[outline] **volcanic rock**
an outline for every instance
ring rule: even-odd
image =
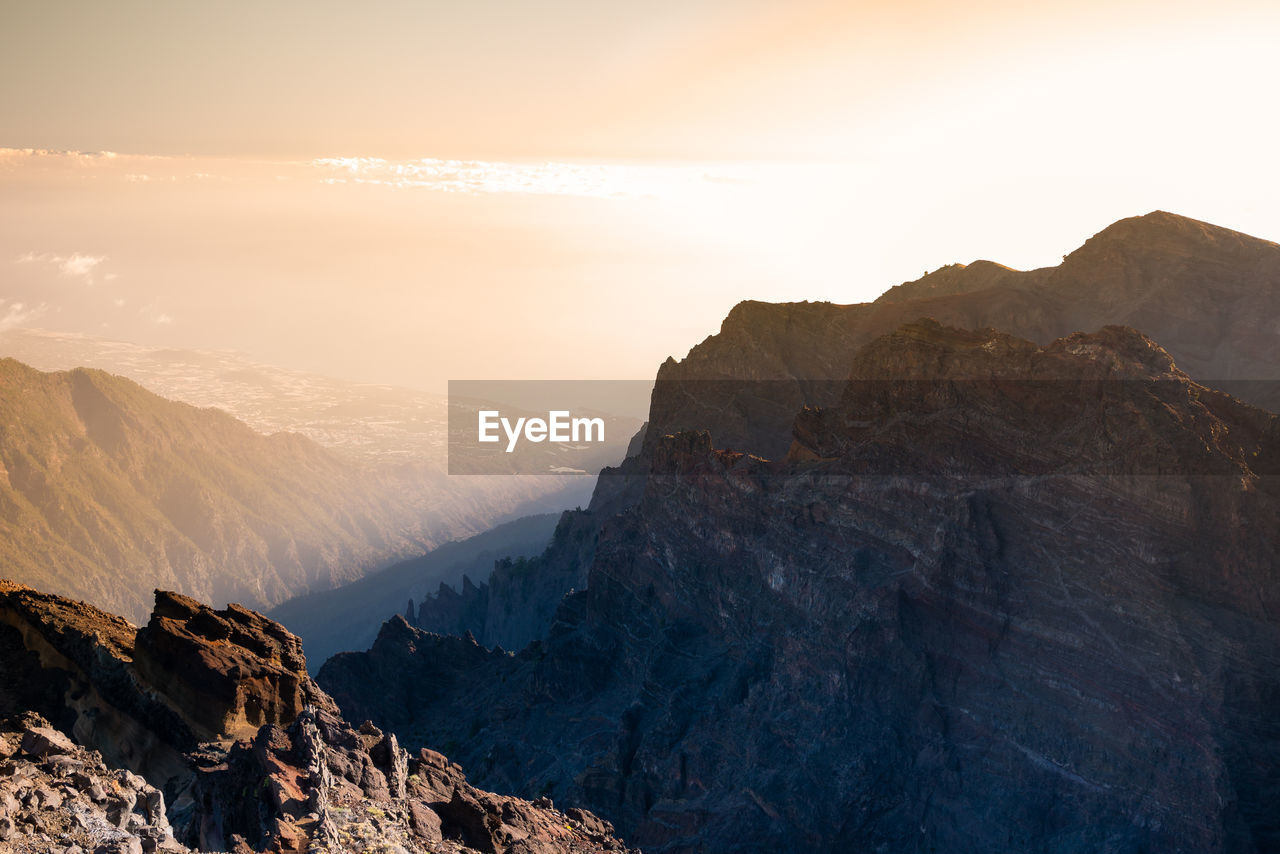
[[[369,850],[568,854],[626,850],[606,823],[585,812],[574,817],[471,787],[460,768],[432,751],[409,756],[394,735],[367,723],[356,729],[340,718],[335,703],[308,677],[299,639],[274,622],[235,604],[219,611],[177,594],[156,590],[156,610],[141,631],[95,608],[0,581],[0,682],[6,707],[28,703],[50,709],[77,740],[110,750],[110,759],[77,744],[51,722],[28,710],[0,730],[0,813],[0,831],[19,852],[61,850],[75,843],[86,851],[203,851],[344,852]]]

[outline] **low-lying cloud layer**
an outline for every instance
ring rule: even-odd
[[[179,157],[34,149],[0,148],[0,172],[66,170],[71,177],[110,177],[129,183],[254,180],[269,174],[274,181],[312,181],[326,185],[361,184],[467,194],[555,195],[594,198],[650,198],[682,194],[701,185],[734,185],[752,181],[749,167],[708,166],[695,164],[646,164],[580,163],[557,161],[521,162],[424,158],[400,161],[371,157],[328,157],[302,161],[260,161],[226,158]]]

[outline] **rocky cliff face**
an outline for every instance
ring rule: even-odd
[[[294,598],[267,613],[303,639],[308,660],[317,666],[338,652],[364,649],[371,645],[383,621],[395,613],[408,613],[407,605],[412,602],[413,619],[417,616],[419,602],[438,589],[456,595],[449,584],[461,585],[465,578],[488,578],[497,561],[536,557],[546,549],[559,521],[559,513],[525,517],[505,523],[465,540],[447,543],[424,555],[370,573],[359,580],[328,591]]]
[[[597,537],[597,518],[591,511],[574,510],[562,514],[549,546],[543,553],[529,558],[505,559],[497,561],[488,580],[477,586],[466,576],[458,592],[442,583],[437,593],[422,601],[416,612],[415,625],[431,632],[461,636],[469,634],[485,646],[516,650],[545,635],[552,625],[560,601],[568,592],[585,587]]]
[[[641,458],[647,423],[631,438],[625,457],[618,466],[602,469],[588,509],[564,511],[556,524],[550,544],[539,553],[496,561],[486,581],[478,585],[465,576],[457,591],[443,582],[435,593],[424,598],[411,614],[409,622],[429,632],[461,636],[469,634],[484,646],[516,650],[545,635],[550,628],[561,600],[569,593],[585,586],[593,557],[600,522],[633,505],[643,492],[648,463]]]
[[[342,719],[333,701],[308,678],[300,641],[277,624],[237,605],[217,611],[181,595],[158,591],[151,621],[141,630],[94,607],[0,581],[0,713],[10,714],[0,741],[0,841],[15,851],[94,851],[103,854],[165,850],[308,852],[406,851],[562,854],[627,850],[612,835],[611,826],[581,809],[558,810],[546,799],[533,803],[472,788],[458,766],[434,751],[405,752],[393,735],[366,724],[356,729]]]
[[[1280,499],[1278,418],[1193,382],[1162,349],[1129,328],[1068,337],[1043,346],[996,332],[965,332],[931,323],[913,324],[854,353],[826,307],[785,308],[781,325],[725,321],[727,331],[689,359],[767,377],[844,364],[846,382],[818,409],[795,404],[786,428],[739,410],[713,424],[740,427],[748,449],[781,450],[765,460],[704,432],[650,433],[643,459],[649,470],[637,504],[601,522],[585,589],[565,597],[545,638],[512,656],[391,622],[368,653],[337,656],[318,678],[350,716],[371,718],[413,746],[449,744],[482,783],[579,800],[614,821],[635,843],[656,851],[1055,850],[1269,851],[1280,847],[1280,721],[1270,711],[1280,694]],[[655,425],[696,412],[654,413]],[[766,341],[728,346],[747,331]]]

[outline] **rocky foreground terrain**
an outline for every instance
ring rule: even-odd
[[[82,749],[36,713],[25,713],[0,722],[0,841],[6,851],[22,854],[53,852],[119,854],[148,851],[183,852],[190,850],[175,841],[166,817],[163,794],[127,769],[108,769],[99,752]]]
[[[355,728],[341,717],[335,703],[308,678],[299,640],[277,624],[238,605],[217,611],[180,595],[157,591],[155,611],[142,630],[89,605],[0,581],[0,755],[0,851],[107,854],[161,851],[384,852],[486,852],[490,854],[544,854],[626,851],[608,824],[581,809],[558,810],[547,797],[530,802],[471,787],[459,766],[433,750],[404,751],[395,736],[367,723]]]
[[[371,719],[410,746],[435,745],[458,757],[483,785],[585,803],[646,851],[955,851],[1244,852],[1280,850],[1280,503],[1280,418],[1190,379],[1160,345],[1133,329],[1113,326],[1040,344],[992,330],[971,332],[924,320],[904,326],[849,353],[840,391],[819,408],[798,402],[781,436],[739,407],[707,418],[713,429],[647,435],[644,450],[629,462],[635,494],[595,513],[587,535],[565,522],[548,553],[588,559],[585,584],[562,598],[548,632],[514,656],[389,620],[370,652],[335,656],[317,678],[350,717]],[[717,441],[719,425],[751,449],[784,448],[769,459]],[[760,343],[766,361],[786,349]]]

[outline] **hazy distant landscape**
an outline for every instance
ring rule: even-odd
[[[427,464],[438,469],[444,466],[447,436],[447,397],[408,389],[350,382],[259,363],[237,353],[149,347],[87,336],[28,329],[11,329],[0,332],[0,353],[45,371],[90,367],[127,377],[160,395],[196,406],[222,409],[263,434],[286,431],[299,433],[323,445],[373,461]]]
[[[11,0],[0,7],[0,854],[1271,854],[1280,848],[1280,216],[1276,190],[1280,5],[1257,0],[1036,3],[771,0],[170,3]]]

